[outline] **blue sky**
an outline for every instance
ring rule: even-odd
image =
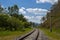
[[[11,6],[15,4],[16,4],[20,7],[31,8],[40,8],[49,9],[51,6],[51,4],[46,2],[47,3],[41,3],[37,4],[36,1],[37,0],[0,0],[0,3],[5,7]]]
[[[17,4],[19,8],[19,13],[22,13],[24,16],[26,18],[30,21],[38,23],[42,22],[40,21],[43,16],[45,16],[48,11],[55,2],[57,2],[57,0],[52,0],[54,1],[50,0],[0,0],[0,3],[2,6],[8,8],[6,7],[13,6],[15,4]]]

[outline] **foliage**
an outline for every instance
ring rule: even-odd
[[[8,12],[5,12],[5,13],[1,11],[0,11],[0,31],[10,30],[10,31],[23,30],[25,28],[30,28],[30,24],[31,26],[30,21],[29,23],[25,17],[24,19],[24,15],[20,14],[19,13],[19,9],[17,5],[13,5],[15,6],[8,7]],[[0,8],[2,11],[2,7],[0,7]],[[4,9],[4,8],[3,7],[3,9]],[[1,12],[2,12],[2,13],[1,14]]]
[[[3,9],[1,5],[0,8],[0,13],[2,13]]]
[[[19,9],[17,5],[15,5],[11,7],[8,7],[8,11],[10,12],[8,12],[10,15],[17,14],[19,13]]]
[[[48,12],[46,16],[47,20],[46,21],[42,20],[44,21],[42,25],[42,26],[46,28],[50,28],[50,20],[51,18],[51,23],[52,27],[56,29],[56,30],[60,28],[60,0],[58,3],[53,5],[51,8],[50,12]]]

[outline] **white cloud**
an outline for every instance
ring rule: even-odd
[[[26,14],[28,11],[28,13],[32,13],[36,15],[38,14],[47,13],[49,11],[47,9],[35,8],[27,8],[27,9],[23,7],[22,6],[19,10],[19,13]]]
[[[29,19],[33,18],[29,16],[24,16],[25,18]]]
[[[37,19],[41,19],[43,16],[36,16]]]
[[[34,19],[34,16],[24,16],[25,18],[30,19]]]
[[[45,15],[48,11],[47,9],[41,9],[41,8],[27,8],[27,9],[26,8],[22,7],[19,10],[20,13],[25,14],[24,17],[29,20],[28,21],[31,21],[36,23],[40,23],[40,21],[43,16],[40,15]],[[28,13],[31,13],[31,14]],[[33,14],[33,15],[30,15]],[[29,15],[28,14],[29,14]]]
[[[47,2],[53,4],[59,1],[57,0],[36,0],[36,3],[43,3]]]
[[[26,9],[23,7],[21,7],[21,9]]]
[[[19,13],[26,14],[25,8],[23,7],[22,7],[19,9]]]
[[[37,23],[40,23],[40,21],[43,16],[23,16],[26,18],[30,21]]]
[[[47,13],[49,11],[47,9],[35,8],[30,8],[26,9],[27,12],[36,14]]]

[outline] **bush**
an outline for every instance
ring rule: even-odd
[[[8,30],[12,30],[10,31],[15,30],[17,30],[22,28],[22,21],[20,21],[20,20],[16,18],[5,14],[4,16],[4,14],[0,14],[0,27],[3,31],[3,29]]]

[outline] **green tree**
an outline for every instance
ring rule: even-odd
[[[8,7],[8,10],[10,15],[19,14],[19,9],[17,5],[13,5],[15,6]]]
[[[0,5],[0,13],[2,13],[3,9]]]

